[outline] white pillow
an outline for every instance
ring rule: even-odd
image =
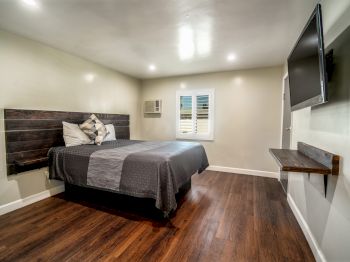
[[[106,137],[105,137],[103,141],[105,142],[108,141],[114,141],[116,140],[115,129],[113,124],[109,124],[105,125],[106,128],[108,133]]]
[[[66,147],[81,145],[86,144],[93,144],[93,141],[80,129],[78,124],[69,123],[64,121],[62,122],[63,126],[63,136],[65,143]]]

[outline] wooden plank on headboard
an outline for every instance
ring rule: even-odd
[[[7,159],[8,175],[14,174],[42,167],[47,165],[47,153],[50,148],[54,146],[64,146],[62,126],[62,121],[80,124],[89,117],[92,113],[80,112],[46,111],[40,110],[4,109],[4,113]],[[115,127],[117,139],[130,139],[129,115],[121,114],[114,114],[94,113],[104,124],[113,124]]]

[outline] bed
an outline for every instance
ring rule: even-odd
[[[62,121],[67,121],[73,123],[82,123],[92,113],[35,110],[5,109],[4,114],[5,121],[7,165],[8,175],[16,174],[48,165],[50,179],[62,180],[69,185],[74,185],[85,188],[93,188],[141,198],[150,198],[155,200],[155,206],[166,215],[176,209],[177,205],[175,196],[183,186],[189,183],[193,174],[200,173],[208,167],[208,161],[206,153],[202,145],[196,142],[168,141],[140,141],[130,140],[129,121],[129,115],[111,114],[95,114],[105,124],[114,124],[117,141],[102,142],[102,145],[84,145],[65,147],[62,137]]]
[[[48,154],[49,158],[49,169],[50,179],[58,179],[74,185],[105,190],[136,197],[147,198],[155,199],[155,206],[166,215],[176,209],[177,205],[175,196],[181,187],[191,180],[191,176],[197,172],[200,173],[208,166],[208,160],[204,149],[201,143],[173,141],[140,141],[120,139],[116,141],[104,142],[101,146],[93,145],[85,145],[70,147],[55,147],[51,148]]]

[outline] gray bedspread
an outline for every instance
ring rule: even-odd
[[[118,141],[105,142],[101,146],[91,145],[86,145],[70,147],[58,147],[52,148],[49,152],[49,168],[50,178],[62,180],[68,183],[80,186],[97,188],[111,191],[133,196],[155,199],[155,206],[166,214],[176,209],[176,202],[175,195],[183,185],[189,181],[192,175],[198,171],[200,173],[208,166],[208,162],[205,150],[201,144],[193,142],[167,141],[148,141],[150,142],[127,140],[116,140]]]

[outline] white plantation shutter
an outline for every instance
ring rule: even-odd
[[[197,101],[196,106],[195,129],[196,133],[199,134],[205,134],[209,133],[209,95],[200,95],[196,96]]]
[[[180,96],[180,132],[185,134],[188,133],[192,133],[193,131],[192,114],[193,116],[192,103],[192,96]]]
[[[211,140],[213,139],[213,124],[214,98],[214,90],[195,90],[191,91],[178,91],[177,94],[176,106],[177,118],[177,128],[176,132],[177,138],[188,139]]]

